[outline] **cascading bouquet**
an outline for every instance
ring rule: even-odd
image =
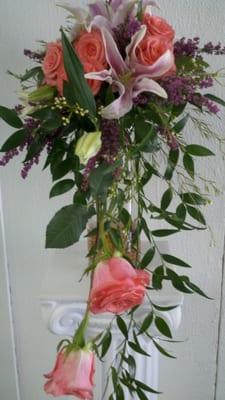
[[[37,164],[42,153],[46,150],[47,156],[44,168],[50,168],[54,184],[50,193],[50,198],[72,191],[73,201],[57,212],[47,227],[46,248],[64,248],[78,242],[88,223],[89,262],[83,274],[90,277],[90,291],[84,318],[73,338],[60,341],[55,369],[46,376],[45,392],[54,396],[73,395],[83,399],[93,399],[94,352],[102,361],[112,341],[111,324],[97,338],[86,338],[90,314],[111,313],[123,337],[109,373],[114,386],[110,399],[123,399],[125,390],[143,400],[156,391],[136,378],[136,361],[130,350],[149,356],[141,346],[139,336],[144,335],[164,356],[173,357],[159,344],[161,339],[173,337],[162,313],[169,310],[154,304],[151,298],[152,290],[161,290],[165,280],[182,293],[206,295],[187,275],[180,274],[172,266],[189,267],[187,263],[174,255],[161,253],[157,239],[185,231],[202,230],[208,227],[200,207],[211,202],[204,192],[203,179],[195,169],[195,157],[212,156],[212,151],[202,145],[186,143],[187,136],[182,133],[188,121],[206,138],[215,138],[222,141],[204,120],[204,116],[219,113],[218,104],[225,106],[224,100],[206,92],[220,76],[220,72],[211,72],[208,64],[204,59],[204,54],[225,55],[225,49],[220,43],[214,46],[211,42],[201,47],[199,38],[175,40],[175,31],[164,19],[151,13],[156,3],[148,0],[112,0],[93,3],[83,9],[64,6],[71,14],[70,23],[66,31],[61,28],[61,39],[47,44],[38,53],[25,49],[25,54],[35,62],[36,66],[20,76],[14,74],[21,82],[20,104],[13,109],[0,106],[0,117],[16,130],[2,146],[1,151],[5,153],[0,161],[3,167],[15,156],[26,151],[21,177],[26,178],[33,164]],[[159,203],[150,198],[148,188],[156,179],[162,183],[163,195]],[[149,304],[149,311],[141,324],[136,321],[135,312],[145,299]],[[143,255],[141,251],[141,238],[143,234],[149,243],[148,251]],[[151,265],[157,253],[161,264],[153,269]],[[160,334],[156,339],[151,332],[154,325]]]

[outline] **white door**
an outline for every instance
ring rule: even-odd
[[[0,204],[0,309],[1,324],[0,337],[0,358],[1,362],[0,387],[0,399],[33,400],[47,399],[42,390],[43,381],[42,374],[52,367],[57,339],[47,331],[42,321],[39,303],[40,288],[45,269],[51,260],[51,252],[46,252],[44,248],[45,227],[51,217],[66,199],[48,201],[48,195],[51,185],[50,178],[46,172],[40,173],[41,167],[35,166],[25,182],[20,177],[20,156],[4,168],[0,167],[0,185],[2,197]],[[213,400],[224,400],[225,384],[223,376],[225,364],[224,344],[225,328],[224,307],[222,301],[225,295],[222,283],[223,271],[225,212],[224,196],[214,199],[214,205],[207,210],[208,219],[214,235],[215,246],[210,246],[210,235],[206,233],[199,233],[171,240],[171,248],[196,266],[192,273],[195,281],[216,300],[204,301],[197,297],[186,297],[184,308],[184,322],[176,338],[186,341],[171,348],[179,357],[174,361],[161,359],[160,374],[160,387],[165,393],[162,400]],[[23,57],[23,48],[35,48],[35,40],[54,40],[58,35],[58,29],[64,22],[65,13],[61,9],[55,8],[55,0],[0,0],[0,104],[12,106],[16,103],[16,81],[4,74],[7,69],[19,73],[25,70],[28,61]],[[225,5],[224,0],[213,1],[209,0],[159,0],[163,15],[176,27],[177,35],[190,37],[201,36],[204,42],[223,40],[225,36]],[[218,186],[224,188],[225,172],[224,163],[220,157],[209,162],[202,161],[202,167],[212,179],[217,178]],[[4,123],[0,122],[0,144],[10,132]],[[224,113],[223,120],[213,120],[214,128],[224,135]],[[225,64],[224,56],[213,61],[215,71]],[[224,88],[218,87],[217,95],[224,97]]]

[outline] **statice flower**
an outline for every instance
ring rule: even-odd
[[[174,47],[174,52],[175,56],[189,56],[194,58],[195,57],[199,54],[199,48],[200,38],[197,37],[192,39],[187,39],[184,37],[179,40],[175,42]]]
[[[225,46],[222,46],[221,42],[217,43],[219,44],[214,45],[212,44],[214,43],[210,42],[206,44],[205,44],[202,50],[203,53],[207,53],[213,55],[225,55]]]
[[[161,86],[164,88],[167,93],[169,102],[174,104],[175,105],[180,105],[186,103],[189,97],[194,95],[196,91],[196,83],[194,79],[190,77],[185,77],[173,75],[171,75],[171,76],[163,78],[160,82]]]

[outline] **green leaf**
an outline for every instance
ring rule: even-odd
[[[177,208],[176,211],[176,215],[178,219],[178,222],[180,225],[181,228],[182,226],[185,221],[187,212],[186,213],[186,208],[182,202]]]
[[[96,116],[96,105],[94,97],[90,88],[84,76],[84,71],[81,63],[75,51],[62,29],[62,43],[63,47],[64,63],[67,74],[69,79],[69,83],[71,84],[71,88],[73,88],[73,92],[74,104],[77,103],[85,110],[88,110],[91,116]]]
[[[141,268],[143,269],[145,268],[150,264],[154,257],[155,253],[155,247],[150,248],[148,251],[147,251],[143,257],[142,261],[141,262]]]
[[[111,185],[113,181],[114,177],[113,178],[113,173],[118,166],[117,162],[113,165],[110,165],[102,164],[98,167],[94,169],[91,173],[89,178],[89,182],[92,192],[94,196],[106,195],[108,189]]]
[[[156,394],[161,394],[161,393],[153,389],[144,383],[138,380],[135,380],[135,384],[140,388],[145,391]]]
[[[165,336],[171,338],[172,338],[172,334],[168,325],[165,320],[160,317],[156,316],[155,319],[155,324],[160,333],[161,333]]]
[[[162,282],[164,278],[164,270],[163,266],[159,266],[154,270],[152,278],[152,284],[153,288],[157,290],[161,290],[162,288]]]
[[[188,204],[195,205],[204,205],[209,204],[209,200],[206,198],[196,193],[188,192],[180,195],[181,198],[183,202]]]
[[[7,124],[15,128],[17,128],[19,129],[23,127],[23,123],[19,117],[17,115],[16,111],[5,107],[4,106],[0,106],[0,118],[4,120]]]
[[[176,359],[176,357],[167,352],[163,347],[159,345],[159,343],[155,340],[153,340],[153,342],[158,351],[163,355],[169,358]]]
[[[131,355],[130,354],[126,360],[127,364],[128,362],[129,369],[129,373],[132,379],[134,379],[136,375],[136,363],[135,358]]]
[[[67,192],[73,188],[75,184],[76,183],[72,180],[70,179],[66,179],[56,183],[52,188],[50,194],[50,198],[63,194]]]
[[[128,344],[130,348],[136,352],[145,356],[148,356],[149,358],[149,354],[146,352],[136,343],[129,341]]]
[[[188,113],[184,118],[183,118],[173,127],[173,131],[177,133],[180,133],[184,128],[188,121],[189,117]]]
[[[225,107],[225,101],[222,99],[214,95],[210,94],[205,94],[204,96],[217,103]]]
[[[137,390],[136,391],[138,396],[140,400],[148,400],[148,398],[145,394],[141,389],[137,388]]]
[[[153,321],[153,314],[152,312],[148,314],[145,318],[142,324],[138,334],[142,334],[148,330],[151,325]]]
[[[184,167],[187,172],[191,177],[192,178],[194,178],[195,170],[194,161],[192,157],[187,153],[185,153],[183,159],[183,163]]]
[[[26,71],[26,73],[21,77],[21,81],[23,82],[29,80],[31,78],[33,78],[41,72],[42,72],[42,71],[41,67],[35,67],[31,69]]]
[[[178,230],[166,229],[159,229],[161,230],[156,230],[152,231],[152,234],[157,237],[164,237],[169,236],[178,232],[179,232]]]
[[[89,211],[85,206],[75,204],[64,207],[59,211],[55,215],[48,225],[46,235],[46,248],[65,248],[70,246],[78,241],[82,232],[83,232],[86,226],[88,219],[90,218]]]
[[[190,145],[186,146],[186,152],[194,156],[205,157],[210,156],[214,156],[215,154],[209,149],[200,145],[192,144],[194,145]]]
[[[203,225],[207,226],[206,225],[206,221],[203,215],[200,210],[195,208],[188,205],[187,208],[188,214],[194,219]]]
[[[119,329],[122,333],[127,340],[128,338],[128,330],[126,324],[123,319],[119,316],[117,316],[116,321],[117,319],[117,324]]]
[[[170,180],[172,179],[173,175],[174,172],[179,160],[179,149],[175,150],[170,150],[168,161],[168,164],[165,173],[165,179]]]
[[[0,151],[2,152],[6,152],[13,149],[17,148],[19,146],[24,143],[25,139],[26,139],[28,134],[26,130],[24,129],[17,131],[10,136],[3,145]]]
[[[161,200],[161,208],[162,210],[166,210],[169,206],[171,204],[173,197],[173,190],[172,192],[171,188],[168,188],[163,195],[163,196]]]
[[[165,307],[157,305],[153,303],[152,302],[152,306],[157,310],[163,312],[167,312],[175,309],[179,306],[178,305],[172,306],[165,306]]]
[[[182,260],[178,258],[168,254],[162,254],[163,259],[168,263],[170,264],[179,266],[187,268],[191,268],[191,266]]]
[[[103,358],[106,354],[108,350],[110,347],[112,340],[112,335],[110,331],[107,331],[107,332],[104,337],[101,344],[102,344],[101,358]]]
[[[56,165],[53,170],[52,172],[52,176],[54,181],[60,179],[69,173],[73,171],[76,164],[76,158],[74,157],[75,158],[71,158],[64,160]]]
[[[30,160],[36,156],[42,151],[45,141],[45,139],[38,134],[37,134],[34,139],[30,146],[29,146],[27,154],[25,158],[24,162],[26,162]]]
[[[183,282],[182,276],[181,278],[175,271],[174,271],[168,268],[167,269],[167,275],[169,279],[170,280],[171,280],[173,286],[179,291],[183,293],[189,294],[193,294],[193,291],[187,288]]]
[[[184,283],[193,291],[201,296],[210,300],[212,300],[212,298],[211,298],[204,293],[197,285],[190,281],[189,277],[184,277],[186,276],[182,277]]]

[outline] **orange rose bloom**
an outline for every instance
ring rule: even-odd
[[[151,65],[155,63],[167,50],[172,50],[172,44],[164,39],[163,37],[159,36],[150,36],[148,33],[143,40],[141,42],[137,48],[136,52],[138,60],[141,64],[146,65]]]
[[[161,36],[169,41],[173,41],[175,36],[175,32],[171,25],[169,25],[165,19],[155,16],[153,16],[149,14],[145,14],[143,18],[143,22],[147,27],[148,33],[153,36]]]
[[[44,74],[46,83],[51,86],[56,86],[58,90],[58,91],[62,96],[63,90],[63,82],[67,80],[67,77],[66,72],[64,67],[63,56],[62,44],[60,42],[56,42],[54,43],[48,43],[45,58],[44,58],[42,67]]]
[[[108,65],[107,64],[105,53],[105,49],[101,33],[97,30],[92,30],[91,32],[83,31],[82,31],[77,39],[73,42],[73,46],[82,63],[88,62],[89,63],[94,65],[95,63],[99,63],[103,65],[104,66]]]

